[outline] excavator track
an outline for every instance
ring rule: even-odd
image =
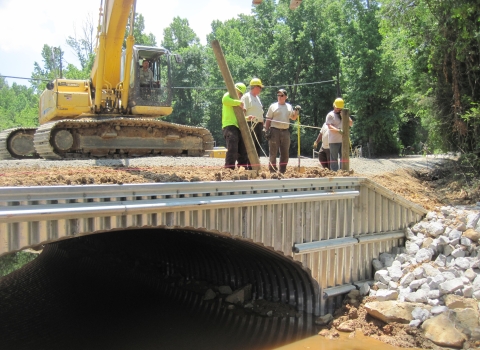
[[[203,156],[207,150],[213,149],[213,137],[207,129],[171,123],[160,120],[146,118],[104,117],[73,120],[64,120],[47,123],[39,127],[34,137],[34,146],[40,157],[47,159],[110,158],[150,156],[168,155],[175,156]]]
[[[24,128],[21,127],[17,128],[7,129],[0,132],[0,160],[23,159],[40,158],[34,147],[34,136],[36,129],[34,128]]]

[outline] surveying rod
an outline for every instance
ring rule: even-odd
[[[300,111],[298,111],[297,127],[298,145],[297,155],[298,161],[298,170],[300,170],[300,161],[301,155],[300,138]]]

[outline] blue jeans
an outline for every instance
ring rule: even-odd
[[[333,171],[338,171],[339,169],[339,160],[341,161],[342,143],[331,143],[329,144],[330,150],[330,169]]]

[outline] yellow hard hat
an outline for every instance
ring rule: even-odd
[[[334,108],[338,108],[343,109],[344,107],[344,100],[342,98],[338,98],[334,101],[333,106]]]
[[[262,88],[264,87],[260,79],[258,78],[253,78],[250,82],[250,86],[260,86]]]
[[[246,88],[245,84],[241,83],[236,83],[235,86],[235,88],[243,94],[245,94],[247,88]]]

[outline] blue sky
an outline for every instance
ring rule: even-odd
[[[42,63],[41,51],[44,44],[52,46],[61,46],[67,62],[79,66],[72,49],[66,43],[67,36],[75,36],[80,37],[83,24],[89,15],[93,20],[94,25],[98,24],[98,10],[100,6],[100,0],[46,0],[40,1],[0,0],[0,33],[2,33],[0,41],[0,74],[7,76],[30,77],[33,70],[34,62]],[[240,14],[251,14],[252,0],[137,0],[137,13],[141,13],[145,18],[145,32],[155,34],[159,45],[163,34],[163,29],[169,25],[174,17],[179,16],[188,20],[191,27],[200,39],[202,43],[206,45],[206,36],[211,30],[211,21],[216,20],[224,21],[231,18],[235,18]],[[8,78],[9,86],[13,83],[29,85],[28,81]]]

